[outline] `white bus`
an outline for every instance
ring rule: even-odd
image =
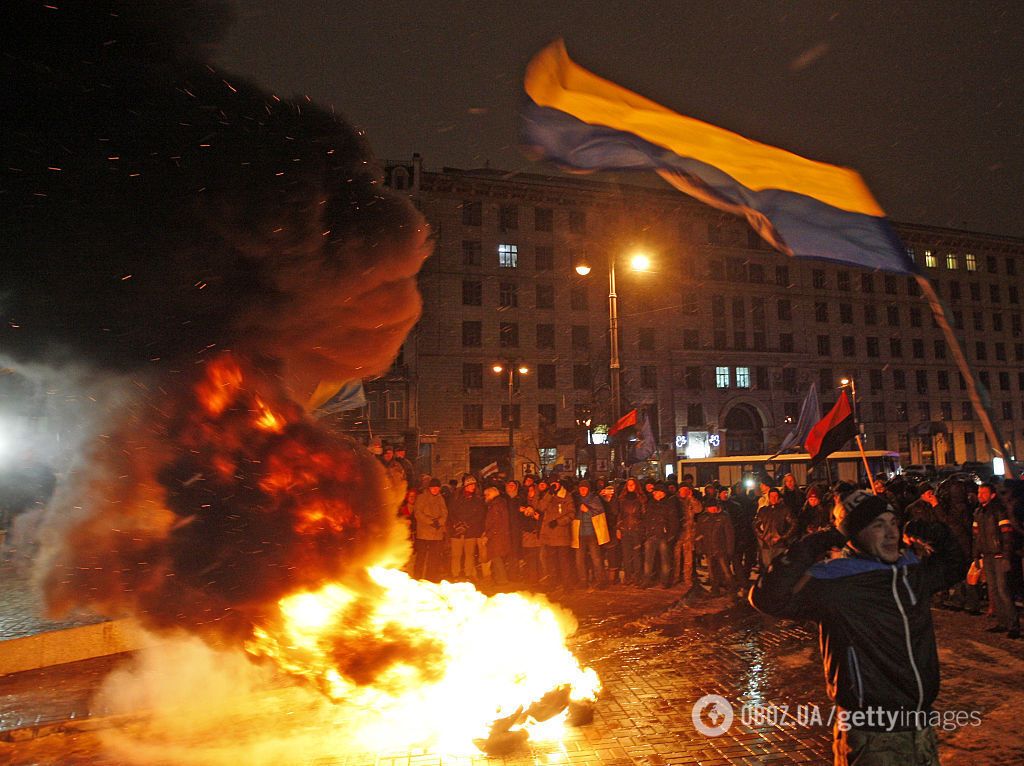
[[[833,453],[827,458],[828,468],[822,463],[809,472],[810,455],[803,453],[784,454],[776,457],[769,455],[748,455],[678,460],[675,481],[681,481],[686,474],[693,475],[696,487],[716,482],[724,486],[730,486],[750,478],[768,477],[772,482],[781,483],[784,473],[793,473],[798,485],[802,486],[812,482],[843,481],[859,483],[865,479],[864,463],[860,451],[843,451]],[[872,477],[882,474],[891,477],[900,471],[900,453],[880,450],[867,450],[866,455]]]

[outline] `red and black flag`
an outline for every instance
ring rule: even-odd
[[[622,416],[609,430],[609,435],[614,435],[628,427],[637,425],[638,415],[637,409],[634,409]]]
[[[850,439],[856,435],[857,429],[847,392],[843,390],[834,406],[810,431],[805,442],[805,447],[811,458],[810,466],[815,466],[834,452],[838,450]]]

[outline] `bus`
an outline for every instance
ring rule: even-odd
[[[691,459],[680,459],[677,464],[676,480],[680,482],[687,473],[694,477],[695,486],[703,486],[716,482],[723,486],[729,486],[752,479],[757,480],[766,475],[772,483],[779,484],[786,473],[793,473],[798,485],[804,486],[810,483],[846,481],[854,483],[863,483],[866,477],[863,458],[859,451],[833,452],[827,459],[828,466],[823,462],[810,470],[810,454],[798,453],[778,455],[745,455]],[[868,449],[865,453],[872,478],[881,475],[891,477],[900,472],[900,456],[898,452]]]

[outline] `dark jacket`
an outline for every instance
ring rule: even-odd
[[[666,496],[659,501],[651,497],[648,501],[644,515],[641,522],[641,531],[644,539],[671,539],[678,534],[679,526],[679,516],[674,498]]]
[[[908,550],[895,564],[887,564],[847,546],[843,557],[819,563],[814,562],[841,537],[835,532],[817,533],[791,545],[772,565],[751,590],[750,603],[761,612],[793,619],[809,618],[818,622],[828,695],[842,709],[929,710],[939,690],[939,666],[930,606],[930,595],[963,579],[966,561],[946,525],[912,522],[906,530],[930,544],[934,552],[923,560]]]
[[[485,531],[487,539],[487,551],[491,557],[504,557],[512,553],[512,545],[511,522],[509,510],[509,499],[503,495],[498,495],[487,502],[487,507],[485,521]]]
[[[1008,510],[998,498],[994,498],[986,505],[979,505],[974,512],[973,533],[975,558],[983,554],[994,555],[1010,556],[1014,549],[1013,523]]]
[[[763,547],[773,547],[784,543],[785,539],[793,530],[794,521],[789,508],[783,501],[774,506],[766,505],[758,508],[755,515],[753,527],[759,542]]]
[[[479,490],[468,496],[460,489],[448,500],[448,521],[450,536],[456,538],[478,538],[483,534],[486,514],[486,507],[485,502]]]
[[[734,552],[734,534],[729,512],[725,510],[715,512],[705,512],[700,515],[696,523],[696,545],[705,555],[731,557]],[[723,509],[727,501],[721,503]]]
[[[631,492],[623,491],[617,496],[618,506],[618,530],[624,532],[636,532],[640,530],[647,501],[646,496],[639,492]]]

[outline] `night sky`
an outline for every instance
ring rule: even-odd
[[[364,128],[378,157],[403,160],[420,151],[428,168],[481,166],[552,173],[554,169],[528,162],[517,149],[518,111],[525,65],[548,41],[563,36],[573,60],[599,74],[683,113],[811,158],[852,167],[862,174],[885,210],[894,220],[1024,237],[1024,3],[1014,0],[983,2],[668,2],[343,2],[331,0],[249,0],[239,4],[238,18],[219,56],[220,64],[285,96],[307,95]]]

